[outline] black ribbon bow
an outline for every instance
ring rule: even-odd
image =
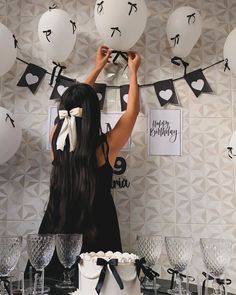
[[[11,295],[10,284],[9,277],[6,277],[0,276],[0,285],[2,281],[4,286],[4,287],[8,294]]]
[[[147,277],[149,280],[153,281],[155,277],[159,277],[159,274],[155,271],[146,265],[146,261],[145,258],[140,258],[142,259],[136,259],[135,262],[136,269],[138,278],[142,285],[143,280]],[[141,281],[140,277],[141,269],[144,275],[144,279],[142,280]]]
[[[175,280],[175,277],[178,273],[180,277],[183,278],[187,278],[192,281],[196,280],[193,278],[195,277],[185,275],[176,270],[175,270],[171,268],[167,269],[167,272],[170,274],[172,274],[170,289],[173,289]]]
[[[102,258],[98,258],[97,261],[97,265],[103,266],[103,268],[101,270],[98,282],[95,289],[96,289],[97,294],[99,294],[103,286],[105,278],[108,264],[114,277],[116,281],[120,288],[120,289],[124,289],[124,286],[122,281],[116,269],[116,267],[118,264],[118,259],[112,259],[108,261]]]
[[[179,61],[183,64],[184,68],[184,76],[185,76],[187,72],[187,68],[189,65],[190,64],[186,62],[181,58],[176,56],[172,58],[171,61],[173,64],[180,66],[180,63],[177,61]]]
[[[224,279],[216,278],[216,282],[220,285],[222,285],[224,292],[225,294],[225,282],[226,284],[226,285],[230,285],[232,281],[230,280],[232,279]],[[203,276],[206,278],[203,282],[202,289],[202,295],[206,294],[205,293],[205,286],[207,279],[207,274],[208,276],[208,280],[214,280],[214,277],[213,277],[205,272],[202,272]]]
[[[55,65],[52,72],[51,79],[49,85],[51,85],[52,87],[56,73],[56,69],[59,67],[60,68],[58,73],[57,78],[59,78],[63,69],[67,68],[66,67],[61,65],[60,64],[53,61],[54,66]]]
[[[54,3],[53,2],[52,6],[49,6],[49,10],[55,9],[59,7]]]

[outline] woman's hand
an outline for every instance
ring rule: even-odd
[[[128,65],[130,73],[130,74],[137,73],[139,67],[141,62],[141,57],[139,53],[138,52],[130,51],[128,53]]]
[[[102,45],[97,49],[95,66],[91,72],[89,74],[85,80],[84,83],[94,86],[94,84],[97,78],[101,71],[108,62],[109,64],[109,60],[111,53],[111,52],[110,48],[104,45]]]
[[[110,62],[109,59],[112,51],[111,50],[108,46],[102,45],[97,49],[96,57],[95,68],[99,70],[102,70],[105,65]]]

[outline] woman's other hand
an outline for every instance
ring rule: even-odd
[[[139,53],[134,51],[129,51],[128,54],[128,65],[130,73],[130,74],[135,73],[137,73],[139,67],[141,62],[141,57]]]

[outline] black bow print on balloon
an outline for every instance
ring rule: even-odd
[[[172,40],[170,41],[174,41],[174,43],[173,47],[174,47],[179,44],[179,41],[180,35],[178,34],[170,39]]]
[[[3,282],[4,287],[7,293],[7,294],[11,295],[10,284],[10,280],[9,282],[8,277],[6,277],[0,276],[0,285],[2,281]]]
[[[145,258],[140,258],[142,259],[136,259],[135,262],[136,269],[138,278],[141,284],[142,284],[146,277],[150,280],[153,281],[155,277],[159,277],[159,274],[152,269],[146,265],[146,261]],[[143,272],[144,276],[144,277],[141,281],[140,276],[141,271]]]
[[[49,30],[44,30],[43,32],[45,35],[48,42],[50,42],[49,38],[48,38],[52,33],[51,29],[47,29]]]
[[[121,290],[124,289],[124,286],[122,281],[116,269],[116,267],[118,264],[118,259],[112,259],[108,261],[104,260],[106,259],[98,258],[97,261],[97,265],[103,266],[103,268],[101,270],[98,282],[95,289],[96,289],[97,294],[99,294],[103,286],[106,274],[107,268],[109,266],[112,273],[115,279]]]
[[[227,147],[228,151],[228,155],[232,160],[233,156],[236,156],[236,154],[233,154],[233,147]]]
[[[136,13],[138,9],[137,7],[137,3],[128,2],[129,6],[130,4],[130,9],[129,14],[130,16],[134,8]]]
[[[226,69],[230,70],[230,68],[228,64],[228,59],[226,57],[225,62],[224,73],[226,70]]]
[[[176,270],[175,270],[171,268],[167,269],[167,272],[170,274],[172,274],[170,289],[173,289],[175,280],[175,277],[178,273],[180,277],[183,278],[187,278],[191,281],[193,282],[195,280],[194,277],[185,275]]]
[[[16,48],[20,48],[18,46],[18,41],[13,33],[14,45],[14,47]]]
[[[192,19],[192,23],[195,23],[196,19],[196,13],[192,13],[194,14],[187,15],[188,21],[188,23],[189,25]]]
[[[104,8],[103,6],[104,2],[104,1],[99,2],[101,3],[97,3],[97,13],[100,14],[103,12]]]
[[[74,21],[70,20],[71,25],[72,23],[73,35],[75,33],[76,29],[77,29],[76,24]]]
[[[6,123],[8,119],[9,119],[14,129],[15,127],[14,120],[12,119],[8,113],[6,113],[6,116],[5,121]]]
[[[228,285],[230,285],[232,281],[230,280],[232,279],[224,279],[216,278],[216,282],[223,287],[224,293],[225,295],[225,284]],[[203,283],[202,288],[202,295],[206,294],[205,293],[205,285],[207,280],[215,280],[213,279],[215,278],[210,275],[204,272],[202,272],[203,276],[206,278]]]
[[[112,27],[110,28],[112,31],[111,37],[113,37],[115,33],[115,32],[119,33],[120,37],[121,36],[121,32],[119,28],[120,27]]]

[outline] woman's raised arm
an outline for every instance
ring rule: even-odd
[[[141,59],[140,55],[136,52],[128,52],[128,64],[130,75],[130,84],[128,96],[127,108],[126,110],[112,130],[108,132],[107,136],[109,147],[109,160],[111,165],[113,166],[115,162],[117,156],[121,148],[124,146],[131,134],[137,117],[139,113],[140,108],[139,95],[139,91],[137,79],[137,72],[140,65]]]
[[[106,64],[109,63],[109,59],[111,54],[111,50],[107,46],[103,45],[99,47],[96,54],[96,60],[94,68],[92,70],[88,76],[85,80],[84,83],[88,84],[91,86],[93,86],[98,76]]]

